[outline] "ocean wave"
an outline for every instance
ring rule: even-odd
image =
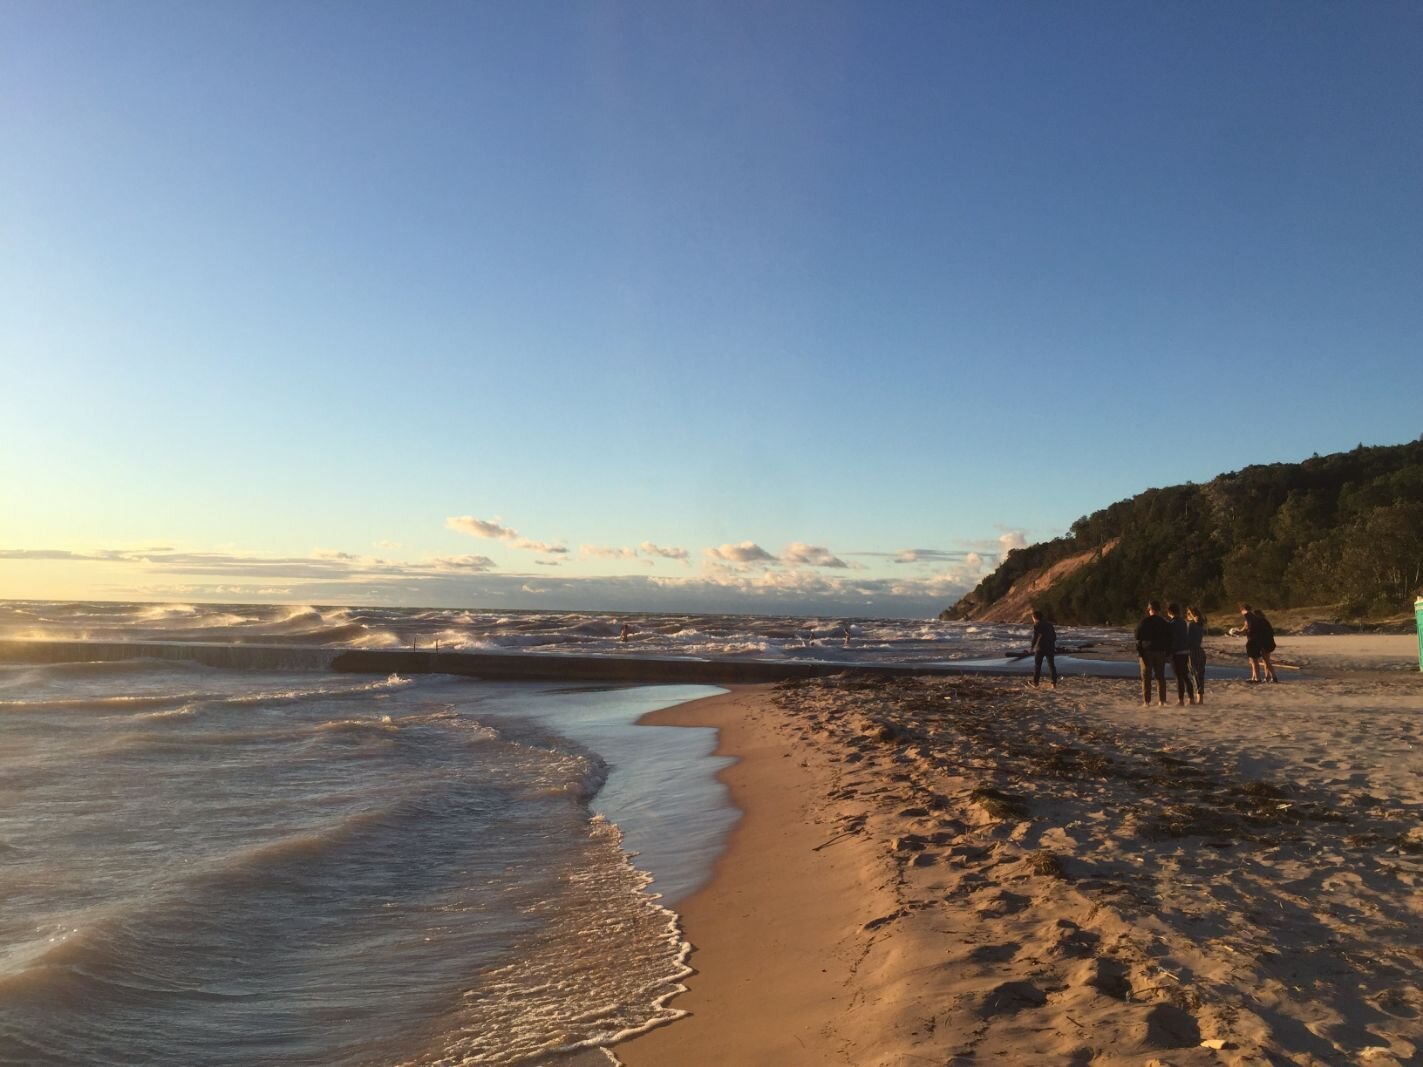
[[[900,620],[868,618],[566,612],[324,607],[313,605],[53,605],[26,603],[25,616],[0,608],[0,632],[9,637],[104,640],[350,648],[440,648],[455,651],[523,654],[674,655],[900,664],[933,663],[1021,652],[1028,630],[1024,625],[945,623],[926,619]],[[1074,627],[1059,636],[1076,642],[1100,639],[1098,630]],[[629,640],[620,640],[625,625],[631,628]]]
[[[184,703],[175,708],[152,712],[138,718],[142,720],[156,722],[192,718],[200,709],[202,705],[198,703]]]
[[[636,867],[622,846],[621,830],[599,815],[587,822],[589,862],[568,876],[566,893],[555,899],[536,902],[530,910],[541,920],[537,935],[514,961],[484,972],[479,990],[441,1028],[446,1032],[421,1055],[401,1061],[399,1067],[446,1065],[502,1067],[538,1064],[582,1050],[608,1047],[687,1014],[668,1003],[686,989],[683,980],[693,972],[688,961],[692,948],[682,932],[679,918],[649,891],[650,875]]]
[[[249,897],[268,889],[285,888],[316,878],[320,861],[391,819],[394,806],[355,814],[319,827],[288,834],[276,840],[220,856],[197,870],[159,880],[157,891],[116,906],[89,912],[78,924],[17,949],[6,950],[0,981],[0,1004],[32,998],[55,1009],[68,1006],[91,1011],[100,1004],[172,1003],[172,995],[206,998],[215,994],[198,977],[178,978],[193,966],[175,970],[165,965],[173,955],[197,957],[199,946],[184,946],[174,932],[192,926],[223,897],[236,893]],[[166,946],[168,953],[154,952],[157,946]]]
[[[98,713],[106,713],[118,711],[137,711],[203,700],[208,695],[197,693],[163,694],[97,697],[45,698],[30,700],[0,700],[0,714],[41,713],[60,711],[90,711]]]
[[[290,833],[277,840],[229,854],[201,873],[183,880],[185,892],[215,886],[223,887],[266,888],[289,883],[294,879],[310,880],[315,872],[311,869],[314,863],[349,845],[357,838],[398,819],[400,807],[398,803],[383,806],[374,810],[359,812],[315,828]]]
[[[475,636],[450,629],[438,632],[427,639],[428,643],[439,642],[440,647],[452,650],[474,650],[497,651],[558,645],[567,639],[557,635],[533,634],[510,634]]]
[[[383,715],[379,719],[359,718],[332,720],[318,724],[315,729],[320,734],[334,734],[358,737],[376,737],[387,739],[397,733],[400,728],[390,715]]]
[[[188,714],[200,709],[286,704],[330,698],[340,698],[398,688],[412,684],[414,680],[393,673],[384,679],[348,684],[323,684],[244,693],[220,691],[186,691],[173,693],[45,698],[22,700],[0,700],[0,713],[75,711],[116,712],[184,708]],[[165,712],[164,717],[171,717],[171,712]]]
[[[300,686],[284,689],[222,695],[213,698],[214,702],[234,706],[281,704],[335,698],[341,698],[402,688],[414,684],[414,679],[393,673],[385,678],[345,684],[331,684],[327,682],[310,686]]]
[[[137,618],[145,620],[166,619],[193,616],[200,610],[195,606],[188,604],[159,604],[150,607],[138,613]]]
[[[493,1028],[476,1031],[495,1051],[456,1056],[454,1063],[513,1063],[517,1049],[594,1048],[668,1017],[664,1000],[685,964],[685,942],[621,843],[621,831],[587,810],[608,779],[609,761],[563,734],[541,690],[434,677],[248,674],[153,660],[141,670],[169,671],[166,692],[148,692],[165,679],[123,675],[66,678],[75,688],[8,693],[41,704],[92,689],[100,697],[166,700],[102,718],[59,711],[32,733],[48,765],[35,764],[20,746],[1,755],[0,776],[31,819],[0,866],[0,891],[33,941],[12,937],[0,951],[0,1046],[39,1051],[23,1061],[39,1064],[105,1062],[116,1047],[132,1062],[221,1062],[250,1018],[276,1019],[268,1045],[242,1052],[264,1062],[295,1062],[306,1048],[321,1048],[323,1062],[397,1062],[412,1056],[411,1034],[430,1035],[440,1055],[473,1031],[460,1027],[466,1004],[494,999]],[[449,1004],[449,1020],[409,1020],[427,1003]],[[511,961],[519,965],[486,991],[483,976]],[[16,773],[36,773],[17,791]],[[515,1030],[497,1028],[507,1012]]]
[[[150,759],[156,757],[184,757],[219,749],[234,749],[259,746],[279,746],[303,740],[310,736],[310,730],[288,727],[274,727],[269,725],[257,729],[191,732],[134,732],[113,735],[106,743],[92,752],[94,759],[107,760]]]
[[[398,723],[404,728],[434,726],[455,732],[461,739],[482,742],[487,741],[504,740],[504,735],[495,726],[446,705],[435,709],[402,717]]]
[[[4,968],[0,972],[0,1002],[31,999],[48,1004],[55,1010],[81,1006],[97,985],[120,985],[107,979],[106,975],[120,972],[121,953],[113,945],[112,928],[69,927],[8,948],[4,956]]]
[[[0,676],[8,676],[26,684],[41,684],[50,680],[68,680],[82,676],[115,676],[178,671],[194,673],[209,671],[214,669],[192,660],[165,660],[143,657],[135,657],[118,660],[98,660],[63,662],[44,664],[7,664],[0,668]]]

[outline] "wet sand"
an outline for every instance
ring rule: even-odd
[[[1278,685],[1208,683],[1205,706],[1142,708],[1135,681],[1071,677],[1056,692],[1001,678],[821,679],[751,687],[655,714],[656,722],[718,726],[722,752],[740,759],[723,774],[744,814],[710,885],[679,905],[696,972],[675,1004],[690,1015],[616,1049],[627,1065],[982,1063],[1406,1065],[1423,1057],[1423,688],[1412,637],[1282,638],[1280,660],[1305,666]]]

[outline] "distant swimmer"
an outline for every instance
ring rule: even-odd
[[[844,647],[850,647],[852,638],[851,630],[847,625],[843,629],[843,633]]]
[[[619,640],[624,643],[626,643],[631,635],[635,632],[630,624],[624,623],[621,628]]]

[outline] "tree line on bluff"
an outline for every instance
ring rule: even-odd
[[[1193,483],[1146,491],[1076,521],[1068,535],[1009,552],[998,568],[944,615],[968,619],[1000,599],[1022,578],[1069,557],[1115,545],[1037,595],[1033,601],[1063,623],[1120,625],[1136,620],[1146,599],[1163,598],[1199,604],[1209,612],[1247,602],[1275,609],[1326,607],[1346,618],[1382,617],[1412,610],[1413,595],[1423,592],[1423,439],[1398,446],[1365,447],[1295,463],[1252,466],[1199,485]]]

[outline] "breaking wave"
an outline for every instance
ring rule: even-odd
[[[1025,649],[1030,628],[1024,625],[947,623],[933,620],[887,620],[773,616],[579,613],[573,612],[365,608],[306,605],[256,605],[48,604],[0,604],[0,639],[83,639],[91,641],[166,642],[323,648],[404,648],[477,652],[627,656],[719,657],[868,664],[932,664]],[[1083,629],[1073,631],[1072,639],[1097,639],[1098,631]]]

